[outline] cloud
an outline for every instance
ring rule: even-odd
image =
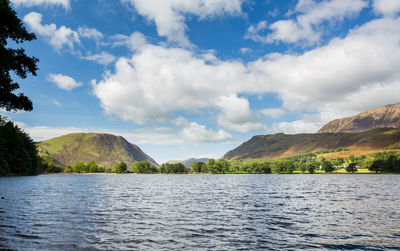
[[[179,134],[182,138],[187,140],[187,141],[199,143],[217,143],[229,141],[233,139],[232,135],[225,131],[221,129],[217,130],[219,131],[214,131],[210,129],[207,129],[204,125],[200,125],[194,122],[192,122],[185,125],[185,126],[179,133]]]
[[[245,54],[249,53],[253,50],[252,49],[244,47],[245,48],[240,48],[239,51],[240,53]]]
[[[116,47],[119,46],[124,46],[128,48],[129,50],[133,51],[137,51],[143,48],[147,45],[147,41],[145,37],[142,33],[138,32],[134,32],[129,36],[128,36],[120,34],[115,35],[111,37],[112,42],[112,46]]]
[[[11,2],[17,6],[23,5],[29,7],[31,7],[37,5],[43,5],[47,6],[54,5],[58,5],[62,6],[65,10],[70,10],[70,0],[11,0]]]
[[[304,42],[307,45],[312,45],[319,41],[321,36],[323,33],[323,28],[319,27],[325,22],[331,22],[343,20],[343,19],[357,15],[364,8],[368,6],[368,1],[364,0],[327,0],[319,2],[316,2],[312,0],[299,0],[293,13],[296,13],[296,19],[280,20],[269,25],[264,21],[259,22],[257,25],[253,25],[249,27],[245,38],[264,43],[272,43],[277,41],[281,41],[287,43],[296,43],[300,41]],[[272,30],[268,34],[264,35],[260,34],[266,30]]]
[[[266,108],[264,109],[263,109],[259,112],[263,115],[269,117],[273,119],[277,119],[277,118],[281,117],[286,114],[286,111],[284,109],[278,108]]]
[[[239,98],[234,95],[226,97],[221,97],[219,101],[218,100],[218,105],[222,110],[221,114],[218,117],[218,124],[223,127],[232,130],[240,132],[246,132],[259,129],[262,127],[259,117],[252,112],[250,108],[249,101],[244,98]]]
[[[321,126],[318,124],[314,122],[310,122],[302,120],[295,120],[297,121],[287,122],[282,122],[274,123],[271,127],[266,129],[266,133],[270,134],[281,133],[283,132],[287,134],[308,133],[314,133],[319,130]]]
[[[139,14],[154,22],[156,26],[159,37],[160,36],[166,37],[169,42],[174,42],[185,47],[190,47],[192,46],[185,33],[187,29],[185,22],[185,15],[192,15],[197,16],[201,19],[205,19],[226,14],[231,15],[237,15],[241,13],[241,8],[242,0],[189,0],[191,1],[183,0],[164,0],[160,1],[156,0],[122,0],[122,2],[128,2],[135,7]]]
[[[51,138],[58,137],[66,134],[73,133],[89,132],[88,130],[74,127],[61,127],[39,126],[31,126],[27,124],[22,122],[14,121],[15,124],[29,134],[31,138],[35,141],[40,141],[47,140]]]
[[[221,62],[209,55],[195,55],[190,51],[177,48],[168,48],[147,44],[131,58],[119,58],[115,66],[115,72],[106,75],[104,79],[99,82],[93,81],[94,94],[99,98],[106,113],[114,115],[122,119],[140,124],[172,121],[176,118],[175,114],[182,110],[192,113],[199,113],[202,109],[215,108],[220,110],[224,109],[224,117],[231,118],[227,115],[230,110],[226,109],[221,99],[235,93],[239,90],[243,90],[242,80],[246,74],[246,69],[243,64],[236,62]],[[211,59],[212,63],[204,58]]]
[[[70,29],[64,26],[62,26],[57,29],[57,26],[53,23],[49,25],[41,25],[42,19],[42,15],[35,12],[31,12],[25,16],[23,20],[29,27],[32,31],[49,39],[48,43],[49,42],[55,49],[60,50],[65,46],[72,50],[74,49],[74,44],[80,44],[79,36],[77,32]]]
[[[91,129],[87,128],[65,127],[37,126],[33,126],[20,122],[15,122],[18,126],[28,133],[35,141],[41,141],[71,133],[85,133],[92,132],[107,133],[122,136],[132,143],[147,145],[179,145],[205,143],[226,143],[234,141],[232,135],[220,129],[216,131],[207,128],[194,122],[187,122],[179,128],[161,127],[145,128],[141,128],[130,130],[125,130]]]
[[[85,26],[78,28],[78,33],[80,37],[82,37],[95,40],[96,44],[99,46],[101,40],[103,39],[104,35],[96,29],[94,28],[89,28]]]
[[[47,81],[51,82],[55,84],[61,89],[68,91],[72,90],[73,89],[82,85],[82,83],[78,82],[77,82],[72,78],[68,76],[60,74],[51,74],[47,77]]]
[[[51,101],[53,104],[59,107],[61,107],[61,103],[56,99],[52,98]]]
[[[390,0],[374,0],[373,4],[373,8],[379,13],[381,13],[386,16],[393,16],[400,12],[400,1]]]
[[[114,71],[106,73],[100,81],[93,81],[93,93],[100,101],[103,108],[107,114],[139,124],[154,123],[172,123],[181,113],[211,117],[221,128],[242,132],[264,128],[261,122],[261,115],[274,117],[283,114],[283,110],[292,113],[307,113],[315,115],[301,117],[298,122],[291,122],[271,126],[282,130],[293,131],[288,123],[297,123],[297,127],[304,131],[314,130],[331,119],[354,114],[363,110],[399,101],[400,77],[398,70],[400,63],[400,19],[383,18],[369,22],[364,25],[350,31],[346,38],[335,38],[326,45],[298,54],[270,54],[257,60],[246,63],[230,60],[221,60],[211,53],[197,54],[185,49],[165,47],[146,43],[130,58],[121,57],[116,62]],[[242,94],[261,95],[274,92],[282,103],[281,110],[271,110],[261,107],[253,111],[249,102]]]
[[[350,32],[346,38],[342,39],[336,38],[326,45],[307,52],[301,55],[293,55],[275,54],[264,60],[259,60],[251,63],[250,67],[252,71],[267,77],[265,81],[273,84],[273,88],[282,99],[284,108],[291,111],[334,109],[334,107],[327,107],[323,104],[334,104],[343,100],[355,93],[360,92],[361,88],[370,87],[379,83],[385,86],[399,81],[399,75],[397,71],[397,66],[400,62],[400,25],[400,19],[378,19],[370,22]],[[383,101],[378,97],[374,100],[378,100]]]
[[[99,54],[90,54],[85,56],[81,56],[81,58],[87,60],[96,62],[103,65],[107,65],[115,61],[115,57],[113,55],[106,52],[102,52]]]

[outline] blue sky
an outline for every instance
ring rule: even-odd
[[[191,157],[208,157],[217,158],[257,134],[315,132],[325,123],[333,119],[355,114],[364,110],[400,101],[400,1],[388,0],[192,0],[92,0],[88,1],[66,0],[11,0],[13,7],[27,28],[37,35],[37,40],[22,44],[28,54],[40,58],[38,76],[20,80],[21,90],[35,103],[33,112],[3,113],[15,121],[36,140],[43,140],[73,132],[105,132],[121,135],[138,146],[160,163],[172,159],[185,159]]]

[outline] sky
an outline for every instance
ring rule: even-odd
[[[159,163],[169,160],[182,160],[192,157],[219,158],[254,135],[280,133],[313,133],[330,120],[353,115],[365,110],[400,101],[400,0],[142,0],[11,0],[11,5],[28,30],[36,34],[37,40],[21,44],[28,55],[37,57],[39,70],[36,77],[31,75],[22,80],[14,76],[22,88],[18,89],[32,99],[34,108],[31,112],[2,113],[14,121],[37,142],[73,132],[103,132],[122,136],[139,147]]]

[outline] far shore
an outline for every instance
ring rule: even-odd
[[[77,175],[75,174],[90,175],[98,174],[123,175],[130,174],[141,175],[145,174],[158,175],[170,174],[189,175],[208,175],[219,174],[217,175],[224,174],[260,174],[258,173],[134,173],[130,172],[122,173],[107,173],[103,172],[99,173],[95,173],[48,173],[42,174],[40,175],[58,174],[65,175],[72,174]],[[312,174],[341,174],[339,175],[348,174],[348,175],[355,174],[380,174],[378,175],[385,174],[397,174],[395,173],[379,173],[371,172],[370,170],[366,169],[358,169],[358,171],[354,173],[349,173],[348,171],[347,173],[345,169],[340,169],[333,172],[329,173],[319,170],[316,171]],[[290,174],[310,174],[308,171],[304,172],[304,173],[300,171],[295,171],[292,173],[287,173]],[[278,174],[280,175],[285,173],[267,173],[270,174]]]

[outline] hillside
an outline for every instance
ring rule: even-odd
[[[386,128],[378,128],[366,132],[356,133],[328,133],[306,134],[299,134],[287,135],[282,133],[271,135],[261,135],[252,137],[249,141],[245,142],[241,145],[225,154],[224,159],[260,158],[275,158],[287,156],[294,154],[306,152],[315,152],[345,148],[350,150],[365,151],[377,149],[392,148],[400,148],[400,129]]]
[[[39,144],[38,148],[40,155],[50,156],[54,159],[56,164],[63,166],[72,165],[80,161],[86,162],[95,161],[98,165],[110,168],[116,163],[124,161],[129,167],[135,162],[144,160],[154,165],[158,166],[156,162],[142,151],[138,146],[130,143],[122,137],[109,134],[95,133],[73,133],[41,142]]]
[[[340,119],[333,120],[322,127],[317,133],[340,133],[361,132],[377,128],[400,128],[400,103],[395,103],[397,104],[388,105],[374,109],[365,111],[361,113],[354,116]]]

